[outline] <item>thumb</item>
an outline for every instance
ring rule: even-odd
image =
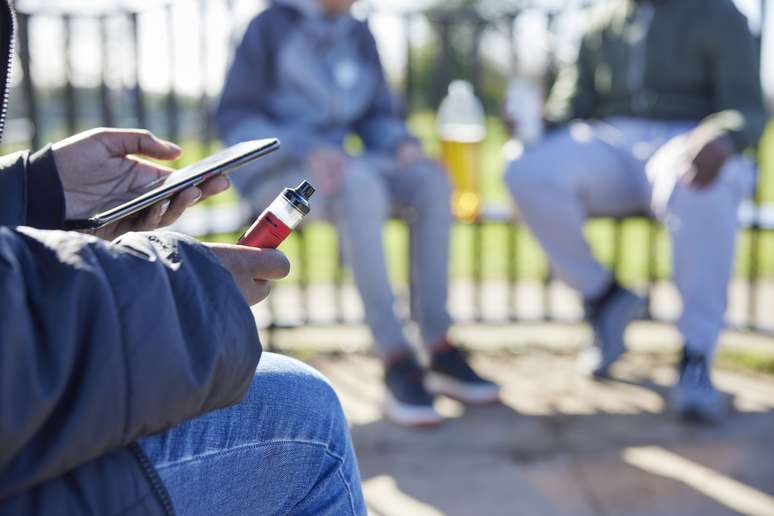
[[[182,152],[181,148],[175,144],[158,138],[149,131],[137,129],[97,129],[94,137],[106,145],[111,157],[123,157],[130,154],[140,155],[163,160],[172,160],[178,158]]]

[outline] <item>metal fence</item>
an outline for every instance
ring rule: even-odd
[[[236,0],[165,1],[141,10],[114,9],[106,11],[29,11],[20,6],[18,29],[19,79],[12,92],[7,144],[39,148],[44,142],[94,126],[136,126],[149,128],[171,140],[196,141],[204,155],[213,143],[211,108],[224,73],[227,59],[249,14],[239,10]],[[475,223],[458,222],[458,232],[466,233],[470,244],[456,248],[468,253],[468,275],[453,283],[452,305],[457,298],[465,309],[452,309],[457,320],[494,323],[534,320],[571,320],[579,317],[579,301],[554,281],[549,271],[538,281],[525,281],[520,273],[520,257],[529,237],[506,207],[489,211]],[[466,67],[456,72],[464,73],[480,93],[483,88],[486,52],[481,43],[492,37],[504,38],[512,52],[520,15],[533,7],[527,6],[483,14],[474,10],[439,10],[395,13],[369,12],[370,16],[391,16],[402,29],[402,41],[389,40],[405,49],[401,82],[406,109],[411,113],[423,100],[436,107],[451,78],[453,52],[462,52]],[[278,300],[268,303],[263,318],[268,325],[299,324],[338,324],[357,321],[359,310],[348,310],[352,289],[344,265],[338,266],[329,287],[321,290],[309,272],[310,249],[303,230],[296,236],[295,282],[278,290]],[[774,302],[774,280],[766,279],[760,268],[764,241],[774,228],[774,210],[756,200],[742,209],[747,261],[746,274],[735,279],[731,297],[731,322],[736,327],[763,332],[774,332],[769,306]],[[609,220],[613,270],[617,272],[624,255],[624,234],[629,223],[645,227],[645,281],[638,287],[651,296],[651,317],[671,319],[679,307],[671,287],[659,278],[658,264],[660,227],[653,221],[641,219]],[[252,212],[240,205],[221,205],[193,208],[177,227],[201,237],[240,230]],[[431,92],[418,79],[416,29],[418,23],[434,46]],[[490,249],[485,240],[493,235],[500,240],[506,270],[495,280],[490,280],[486,272]],[[459,27],[467,27],[468,41],[462,49],[451,40]],[[557,25],[565,11],[546,12],[549,28]],[[165,79],[143,76],[152,61],[151,73],[169,72]],[[331,308],[326,316],[315,316],[315,305]],[[404,306],[410,306],[410,294],[404,289]],[[281,306],[295,306],[295,312],[289,315]],[[410,235],[405,230],[406,248],[410,250]],[[181,62],[188,69],[180,79]],[[283,296],[294,301],[282,303]]]

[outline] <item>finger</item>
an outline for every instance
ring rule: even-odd
[[[196,187],[190,187],[177,194],[171,201],[171,203],[161,222],[161,226],[166,226],[175,222],[183,213],[186,209],[195,204],[202,198],[202,190]]]
[[[132,230],[135,231],[150,231],[161,227],[163,218],[170,206],[170,200],[166,199],[144,210],[137,219]]]
[[[286,277],[290,270],[290,264],[286,256],[280,251],[273,249],[259,249],[250,247],[226,244],[216,245],[220,251],[229,255],[229,259],[240,272],[240,273],[255,279],[280,279]]]
[[[220,193],[228,189],[231,184],[228,178],[224,175],[218,175],[201,184],[197,187],[202,190],[202,200]]]
[[[259,303],[268,297],[271,291],[271,282],[264,280],[252,280],[248,282],[242,283],[242,292],[247,301],[251,306]]]
[[[182,153],[182,149],[174,143],[159,139],[149,131],[136,129],[101,129],[96,133],[96,137],[105,144],[113,157],[122,157],[131,154],[135,154],[163,160],[172,160],[178,158]]]

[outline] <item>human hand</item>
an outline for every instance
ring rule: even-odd
[[[311,152],[307,157],[306,162],[306,168],[317,187],[323,192],[327,194],[333,194],[337,192],[341,185],[344,175],[348,158],[345,153],[337,149],[330,147],[319,147]]]
[[[290,264],[286,256],[280,251],[272,249],[258,249],[244,246],[225,244],[211,244],[204,244],[214,253],[224,267],[230,272],[247,303],[251,306],[256,304],[268,297],[270,290],[270,280],[283,278],[289,273]]]
[[[143,156],[163,160],[173,160],[180,156],[181,150],[177,145],[159,139],[147,131],[99,128],[78,134],[56,143],[52,146],[55,162],[64,190],[67,219],[88,218],[96,213],[117,206],[134,198],[151,188],[160,184],[173,170],[136,157]],[[120,221],[93,232],[101,238],[112,239],[129,231],[145,231],[172,224],[186,208],[205,198],[226,190],[230,183],[225,176],[218,176],[197,187],[190,187],[170,199],[164,200],[132,217]]]
[[[692,170],[685,179],[690,186],[699,189],[707,188],[715,181],[727,159],[734,154],[734,143],[728,135],[717,135],[709,138],[697,130],[692,133],[688,139],[689,154],[692,158]]]
[[[429,161],[429,158],[425,154],[420,144],[414,141],[407,141],[400,145],[396,153],[396,160],[399,167],[405,169],[423,161]]]

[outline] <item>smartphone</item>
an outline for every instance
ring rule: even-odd
[[[275,151],[281,146],[277,139],[262,139],[239,143],[223,150],[196,163],[173,172],[159,185],[155,185],[148,191],[140,195],[132,200],[86,219],[74,219],[65,221],[65,228],[70,229],[98,229],[135,214],[190,187],[200,184],[218,175],[228,173],[241,166]]]

